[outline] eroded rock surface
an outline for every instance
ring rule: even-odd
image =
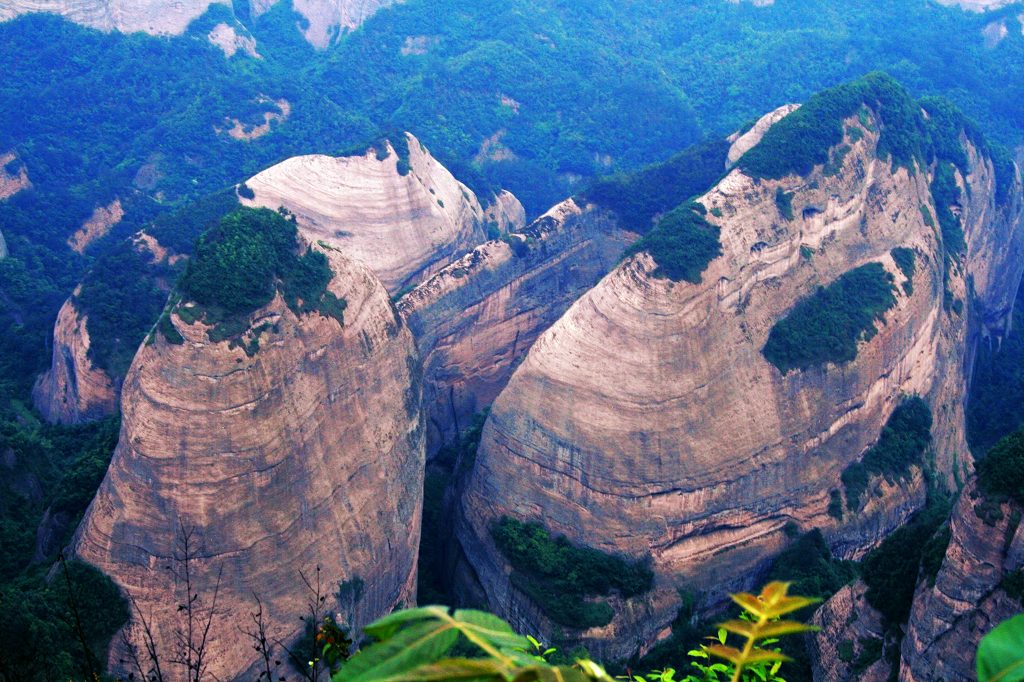
[[[924,478],[915,466],[911,483],[896,487],[841,522],[828,514],[829,492],[837,488],[841,472],[877,440],[882,427],[904,395],[921,394],[932,408],[936,468],[952,482],[957,453],[967,452],[963,434],[964,360],[968,334],[965,316],[944,310],[943,254],[936,230],[923,220],[921,206],[932,206],[928,173],[895,169],[876,155],[877,134],[866,129],[834,172],[757,181],[735,170],[699,199],[720,231],[723,255],[710,263],[698,285],[655,278],[653,261],[647,253],[628,259],[573,305],[536,343],[493,405],[455,531],[491,606],[525,631],[548,632],[553,627],[534,604],[509,583],[507,565],[490,536],[491,525],[504,514],[540,523],[575,542],[632,557],[652,555],[657,585],[648,596],[616,604],[613,623],[575,635],[595,654],[619,659],[647,646],[676,613],[679,586],[713,595],[744,586],[759,566],[787,542],[783,526],[820,527],[844,557],[857,557],[906,520],[925,500]],[[771,328],[799,301],[851,269],[874,261],[894,276],[897,301],[872,339],[860,343],[855,361],[782,374],[760,354]],[[971,173],[963,179],[979,203],[962,206],[968,245],[966,272],[972,276],[982,318],[1011,298],[1020,279],[1020,261],[1010,262],[1021,241],[1019,196],[995,212],[992,165],[972,152]],[[917,256],[911,295],[889,252],[896,247],[912,248]],[[968,301],[963,269],[951,268],[949,286],[954,296]],[[776,191],[792,192],[793,220],[787,220],[777,206]]]
[[[230,0],[12,0],[0,6],[0,21],[9,20],[23,14],[41,12],[57,14],[73,22],[105,31],[115,30],[126,33],[139,32],[176,35],[183,33],[191,21],[203,15],[212,4],[231,6]]]
[[[1021,510],[1014,502],[998,505],[1001,518],[988,525],[974,509],[984,501],[974,482],[963,491],[950,519],[951,538],[943,563],[933,584],[923,580],[917,589],[903,646],[900,679],[904,682],[929,682],[935,680],[966,681],[975,679],[974,656],[981,637],[1002,621],[1014,616],[1022,610],[1021,603],[1008,595],[1000,586],[1002,579],[1010,572],[1024,568],[1024,530],[1019,525]]]
[[[345,32],[356,28],[380,9],[394,4],[395,0],[293,0],[293,8],[309,22],[304,31],[305,38],[315,47],[326,48]],[[253,11],[257,16],[281,0],[249,0]]]
[[[20,161],[14,152],[8,152],[0,155],[0,201],[6,200],[21,191],[32,187],[28,176],[26,167]]]
[[[115,413],[118,407],[119,387],[103,370],[95,367],[89,357],[90,339],[87,329],[87,317],[82,315],[71,297],[61,308],[54,330],[51,368],[40,376],[33,388],[33,402],[40,414],[50,423],[75,424],[97,420]]]
[[[859,580],[843,588],[827,601],[814,614],[810,623],[822,629],[808,636],[808,647],[814,679],[832,682],[887,682],[891,672],[891,665],[882,654],[885,631],[882,615],[867,602],[865,595],[867,588],[863,581]]]
[[[617,263],[624,249],[637,236],[622,229],[613,215],[595,206],[581,207],[569,199],[508,239],[523,244],[517,251],[504,241],[489,241],[433,276],[399,301],[399,308],[414,332],[424,359],[424,400],[428,423],[428,453],[433,454],[441,446],[452,441],[474,416],[492,403],[537,337],[561,316],[569,306]],[[515,201],[510,224],[522,219],[522,207]]]
[[[76,556],[102,569],[135,600],[165,652],[172,646],[181,596],[170,572],[181,526],[194,529],[192,570],[195,589],[207,607],[220,573],[219,610],[231,616],[214,619],[209,674],[220,679],[253,678],[245,673],[257,656],[238,626],[254,606],[253,593],[258,595],[271,625],[268,637],[291,643],[300,632],[307,599],[299,571],[311,577],[319,564],[326,591],[328,612],[343,611],[347,623],[357,627],[414,598],[423,475],[423,434],[415,369],[418,362],[412,336],[397,315],[383,286],[367,268],[328,250],[333,276],[328,290],[348,302],[343,322],[314,313],[296,317],[279,297],[252,315],[253,333],[259,334],[259,350],[250,357],[241,347],[210,341],[203,323],[187,324],[174,313],[170,320],[184,340],[176,346],[159,333],[137,355],[124,383],[122,434],[108,472],[75,537]],[[360,598],[348,606],[334,603],[339,582],[363,580]],[[113,671],[124,671],[125,650],[117,636],[109,659]],[[143,646],[138,614],[125,632],[136,647]]]
[[[283,206],[296,216],[300,230],[314,240],[322,240],[342,250],[347,256],[369,265],[392,293],[418,283],[485,240],[485,213],[475,195],[430,155],[412,135],[407,134],[408,158],[403,160],[389,143],[379,152],[371,148],[365,155],[344,157],[314,155],[291,158],[252,177],[246,184],[256,194],[254,199],[242,199],[243,204],[274,209]]]
[[[77,253],[82,254],[93,242],[106,236],[124,217],[124,211],[120,199],[116,199],[108,205],[97,207],[89,218],[83,224],[68,240],[68,246]]]

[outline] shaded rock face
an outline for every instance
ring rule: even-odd
[[[615,266],[627,245],[637,236],[621,229],[613,215],[594,206],[581,207],[569,199],[508,239],[524,244],[518,256],[505,241],[490,241],[445,268],[398,301],[399,309],[416,336],[424,361],[424,401],[427,420],[428,454],[434,454],[440,446],[453,441],[471,422],[473,415],[489,406],[504,387],[512,373],[538,336],[559,318],[575,300]]]
[[[262,327],[259,350],[252,357],[227,342],[211,343],[201,322],[189,326],[173,312],[170,321],[185,339],[176,346],[159,334],[136,355],[123,387],[121,438],[106,476],[73,541],[76,555],[104,571],[132,598],[149,621],[166,660],[173,645],[181,589],[165,566],[173,562],[180,527],[194,528],[192,573],[195,589],[208,608],[220,572],[219,611],[227,615],[214,620],[209,673],[219,679],[249,679],[256,654],[239,628],[253,607],[256,593],[271,624],[269,638],[292,643],[301,630],[306,601],[300,570],[312,578],[319,565],[327,596],[326,609],[358,627],[414,599],[424,462],[416,352],[411,335],[395,311],[383,286],[368,269],[331,251],[327,254],[334,274],[328,290],[347,301],[343,324],[315,313],[296,318],[279,297],[252,315],[253,328]],[[359,578],[364,583],[354,604],[335,604],[339,583]],[[117,636],[109,660],[113,671],[124,672],[125,647]],[[131,642],[143,652],[138,614],[125,630]]]
[[[0,21],[6,21],[23,14],[41,12],[57,14],[73,22],[104,31],[139,32],[176,35],[183,33],[191,21],[203,15],[212,4],[221,4],[231,7],[231,0],[12,0],[0,8]]]
[[[818,609],[811,620],[811,624],[821,629],[817,632],[807,636],[808,646],[814,679],[835,682],[886,682],[891,674],[890,664],[882,657],[872,661],[875,657],[866,652],[872,646],[878,646],[886,638],[881,614],[869,605],[865,596],[868,587],[859,580],[843,588]]]
[[[951,480],[958,453],[967,453],[963,432],[965,318],[943,310],[943,255],[936,230],[924,222],[920,206],[932,206],[928,173],[893,169],[876,155],[877,134],[869,133],[851,145],[838,173],[826,175],[820,167],[809,176],[756,181],[735,170],[699,200],[720,230],[723,255],[711,262],[698,285],[655,278],[652,257],[642,253],[617,267],[539,338],[491,409],[455,531],[491,606],[525,631],[548,632],[554,627],[508,580],[509,568],[490,537],[490,526],[504,514],[540,523],[575,542],[633,557],[652,555],[657,587],[645,597],[618,604],[612,624],[572,635],[598,655],[622,659],[650,645],[678,608],[677,587],[704,592],[710,602],[746,584],[764,562],[787,542],[782,527],[822,528],[842,557],[856,558],[903,522],[924,502],[924,476],[914,468],[910,485],[884,487],[884,495],[841,522],[827,514],[830,490],[838,488],[841,472],[877,440],[880,430],[904,394],[921,394],[932,406],[936,468]],[[897,246],[916,250],[912,296],[898,286],[895,303],[871,340],[860,343],[855,361],[782,374],[760,354],[771,328],[795,303],[849,270],[871,262],[881,263],[899,286],[906,281],[889,254]],[[985,309],[1014,294],[1021,265],[1002,260],[1019,248],[1019,199],[1014,199],[1007,220],[963,206],[969,248],[966,268]],[[974,168],[965,181],[983,205],[991,206],[994,187],[991,163],[972,154]],[[776,189],[793,192],[794,220],[786,220],[775,205]],[[952,269],[949,286],[959,299],[968,300],[962,268]],[[998,251],[982,246],[999,240],[1008,248]],[[977,260],[991,251],[993,266]]]
[[[115,413],[118,408],[119,386],[102,370],[94,366],[89,356],[90,338],[86,327],[87,318],[82,315],[71,297],[60,309],[54,331],[52,360],[50,369],[40,376],[33,388],[33,401],[36,408],[49,423],[76,424],[98,420]]]
[[[951,538],[944,560],[933,585],[923,580],[917,589],[902,649],[900,680],[910,682],[942,680],[949,682],[975,680],[975,653],[981,638],[999,623],[1022,611],[1021,603],[1007,595],[999,583],[1010,572],[1024,567],[1024,530],[1019,525],[1021,509],[1012,502],[1001,505],[1002,518],[989,527],[975,511],[975,506],[983,502],[973,481],[963,492],[953,511],[950,522]]]
[[[296,216],[300,230],[312,240],[321,240],[341,249],[348,256],[369,265],[392,293],[415,284],[485,240],[485,213],[475,195],[431,156],[412,135],[406,134],[409,153],[407,174],[399,172],[400,156],[389,143],[386,147],[386,157],[371,148],[364,156],[334,157],[315,155],[291,158],[256,175],[245,183],[255,192],[255,199],[242,199],[243,204],[274,209],[283,206]],[[501,210],[503,215],[518,211],[514,208]]]
[[[6,258],[8,254],[8,250],[6,242],[3,236],[2,232],[0,232],[0,259]]]

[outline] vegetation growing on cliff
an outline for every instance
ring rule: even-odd
[[[267,305],[279,291],[288,306],[296,315],[315,312],[343,321],[344,302],[327,290],[332,274],[325,255],[310,248],[300,255],[294,219],[268,209],[240,208],[221,219],[220,223],[201,237],[186,271],[177,286],[185,300],[197,303],[201,310],[188,313],[216,326],[210,338],[225,339],[246,330],[248,314]]]
[[[655,217],[673,209],[710,188],[724,174],[729,144],[722,138],[695,145],[677,154],[668,160],[628,174],[620,174],[599,180],[582,193],[582,199],[612,210],[618,214],[624,227],[642,234],[650,230]]]
[[[575,546],[563,536],[553,537],[541,524],[504,517],[492,528],[491,533],[499,549],[509,561],[514,570],[511,577],[512,584],[524,592],[556,623],[578,629],[607,625],[613,617],[612,608],[605,602],[591,600],[615,592],[626,599],[649,591],[653,584],[653,574],[649,560],[643,559],[632,561],[588,547]]]
[[[907,296],[911,296],[913,292],[913,279],[916,269],[916,262],[915,253],[912,248],[898,247],[891,250],[890,254],[896,264],[907,280],[903,285],[903,289]]]
[[[653,273],[655,277],[664,277],[676,282],[684,281],[696,284],[701,281],[701,275],[711,261],[720,255],[719,229],[704,218],[706,211],[702,205],[694,202],[680,206],[662,217],[651,231],[631,245],[624,254],[624,258],[642,252],[649,253],[657,265]]]
[[[815,166],[829,163],[829,150],[843,141],[844,121],[867,106],[870,112],[861,114],[869,119],[876,117],[881,129],[877,152],[884,158],[891,157],[895,166],[912,167],[915,162],[925,162],[927,146],[927,132],[920,109],[902,86],[885,73],[872,73],[858,80],[831,88],[813,96],[803,105],[770,128],[759,143],[742,157],[737,165],[753,177],[778,179],[790,174],[807,175]]]
[[[928,404],[920,397],[914,396],[904,400],[893,412],[883,429],[876,444],[867,450],[861,460],[850,465],[845,469],[841,477],[845,489],[847,508],[852,511],[859,510],[871,476],[883,476],[891,482],[907,480],[912,465],[921,465],[931,439],[932,414]]]
[[[787,315],[773,326],[762,352],[767,360],[785,374],[793,370],[803,370],[828,363],[840,364],[852,361],[856,356],[858,342],[869,340],[877,333],[876,323],[884,319],[884,315],[895,303],[893,278],[880,263],[869,263],[843,274],[828,286],[818,288],[814,294],[798,303]]]
[[[926,507],[885,539],[880,546],[867,555],[861,565],[862,576],[868,587],[866,594],[868,602],[883,615],[889,628],[896,629],[908,620],[915,590],[921,575],[928,576],[933,580],[938,567],[934,558],[944,556],[949,535],[938,535],[947,520],[951,506],[948,500],[936,494],[930,498]],[[946,541],[932,542],[937,537]]]
[[[976,464],[979,487],[991,502],[997,503],[1010,499],[1020,505],[1024,505],[1024,430],[1009,435],[1001,440]]]

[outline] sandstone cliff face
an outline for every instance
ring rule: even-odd
[[[362,597],[346,615],[356,627],[387,612],[399,603],[413,604],[423,476],[423,442],[414,344],[379,282],[368,269],[331,251],[328,255],[334,275],[328,289],[347,302],[343,323],[314,313],[297,319],[279,297],[252,316],[253,327],[263,327],[258,352],[252,357],[225,342],[211,343],[202,324],[187,325],[175,314],[170,318],[185,342],[174,346],[157,333],[154,343],[142,346],[124,383],[122,436],[105,479],[80,528],[74,544],[77,556],[108,573],[135,601],[151,621],[160,647],[172,647],[179,595],[173,578],[165,568],[175,551],[179,524],[196,529],[197,558],[192,567],[198,593],[208,600],[221,570],[219,609],[231,616],[215,620],[209,673],[221,679],[237,679],[254,661],[255,654],[237,627],[258,594],[271,624],[271,637],[290,642],[299,632],[306,599],[298,571],[311,575],[320,565],[331,612],[343,609],[332,597],[340,581],[363,579]],[[136,647],[142,644],[137,618],[126,631]],[[125,653],[115,646],[110,663],[118,671]]]
[[[809,649],[814,679],[832,682],[887,682],[890,674],[890,664],[883,658],[872,661],[873,656],[865,654],[866,649],[883,641],[885,636],[881,614],[871,607],[865,597],[866,585],[860,580],[843,588],[816,611],[810,623],[822,629],[809,636],[810,644]]]
[[[378,275],[391,293],[419,282],[465,252],[484,241],[484,211],[474,194],[431,156],[412,135],[406,134],[409,151],[408,172],[404,175],[399,171],[400,156],[389,143],[386,148],[387,158],[371,149],[365,155],[338,158],[318,155],[291,158],[256,175],[246,183],[255,193],[255,199],[242,199],[243,204],[274,209],[283,206],[296,215],[300,230],[314,240],[322,240],[341,249],[347,256],[366,264]]]
[[[77,253],[82,254],[92,243],[108,234],[124,217],[124,211],[120,199],[116,199],[108,205],[97,207],[92,214],[74,234],[67,241],[69,247]]]
[[[0,21],[6,21],[23,14],[42,12],[57,14],[73,22],[104,31],[116,30],[124,33],[139,32],[176,35],[183,33],[191,21],[203,15],[212,4],[222,4],[231,6],[230,0],[13,0],[0,7]]]
[[[958,454],[965,453],[963,413],[965,318],[943,310],[943,256],[935,230],[924,223],[920,207],[932,205],[927,174],[895,170],[875,155],[875,132],[851,145],[839,172],[759,182],[735,170],[699,200],[720,229],[723,255],[710,263],[699,286],[652,277],[654,263],[646,253],[627,260],[580,300],[538,340],[493,406],[455,531],[492,607],[527,631],[551,630],[537,608],[509,584],[507,565],[490,538],[490,525],[503,514],[540,522],[576,542],[628,556],[652,555],[657,587],[648,597],[617,605],[613,623],[578,635],[594,653],[622,658],[647,645],[675,614],[677,586],[706,592],[710,598],[737,587],[786,542],[784,524],[822,528],[843,556],[856,557],[902,523],[924,500],[924,477],[916,470],[911,485],[891,486],[859,513],[840,523],[826,513],[830,490],[837,488],[841,471],[873,443],[903,394],[922,394],[933,408],[936,465],[950,477]],[[771,328],[796,302],[851,269],[869,262],[880,262],[900,284],[905,280],[888,253],[898,245],[916,250],[912,296],[901,290],[874,339],[860,344],[856,361],[781,375],[760,353]],[[1020,264],[1004,265],[999,251],[988,284],[973,283],[986,301],[1011,296],[1020,275]],[[967,272],[984,269],[975,259],[994,238],[976,233],[992,221],[964,206],[969,248]],[[973,172],[964,180],[979,197],[993,196],[991,164],[974,156]],[[777,188],[793,193],[794,220],[784,220],[774,202]],[[999,239],[1016,244],[1022,239],[1014,218]],[[964,275],[951,272],[950,288],[965,301]],[[1011,269],[1011,281],[997,281],[996,270]]]
[[[100,369],[95,367],[88,355],[90,340],[86,325],[88,319],[80,313],[72,298],[65,302],[59,313],[54,331],[52,361],[50,369],[38,378],[33,389],[33,403],[40,413],[49,423],[76,424],[101,419],[117,411],[119,393],[114,381]]]
[[[401,299],[398,307],[413,331],[424,359],[424,401],[428,425],[428,454],[432,454],[470,424],[473,415],[492,403],[539,334],[557,320],[574,301],[614,266],[627,245],[637,236],[621,229],[613,215],[594,206],[581,207],[569,199],[509,238],[524,244],[518,256],[506,241],[490,241],[445,268]],[[521,206],[515,201],[515,213],[506,221],[513,223],[523,218]]]
[[[800,107],[796,104],[789,104],[778,108],[762,117],[747,131],[742,133],[738,132],[731,135],[727,140],[732,143],[727,156],[727,166],[732,166],[748,151],[754,147],[760,142],[764,135],[773,125],[786,116]]]
[[[985,525],[974,509],[981,501],[975,483],[971,483],[964,491],[954,509],[950,522],[951,538],[944,561],[933,586],[924,581],[917,590],[903,647],[900,680],[907,682],[944,680],[949,682],[975,680],[974,657],[980,638],[998,624],[1020,612],[1023,606],[1000,588],[1000,581],[1008,572],[1021,569],[1024,564],[1024,530],[1019,525],[1021,509],[1011,502],[1001,505],[1002,518],[992,526]]]
[[[356,28],[380,9],[394,4],[395,0],[293,0],[293,8],[309,22],[304,31],[305,38],[315,47],[326,48],[345,32]],[[253,13],[258,16],[280,0],[249,0]]]

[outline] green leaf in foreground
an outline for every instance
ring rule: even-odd
[[[1016,682],[1024,680],[1024,613],[1004,622],[983,638],[979,646],[976,665],[979,682]]]

